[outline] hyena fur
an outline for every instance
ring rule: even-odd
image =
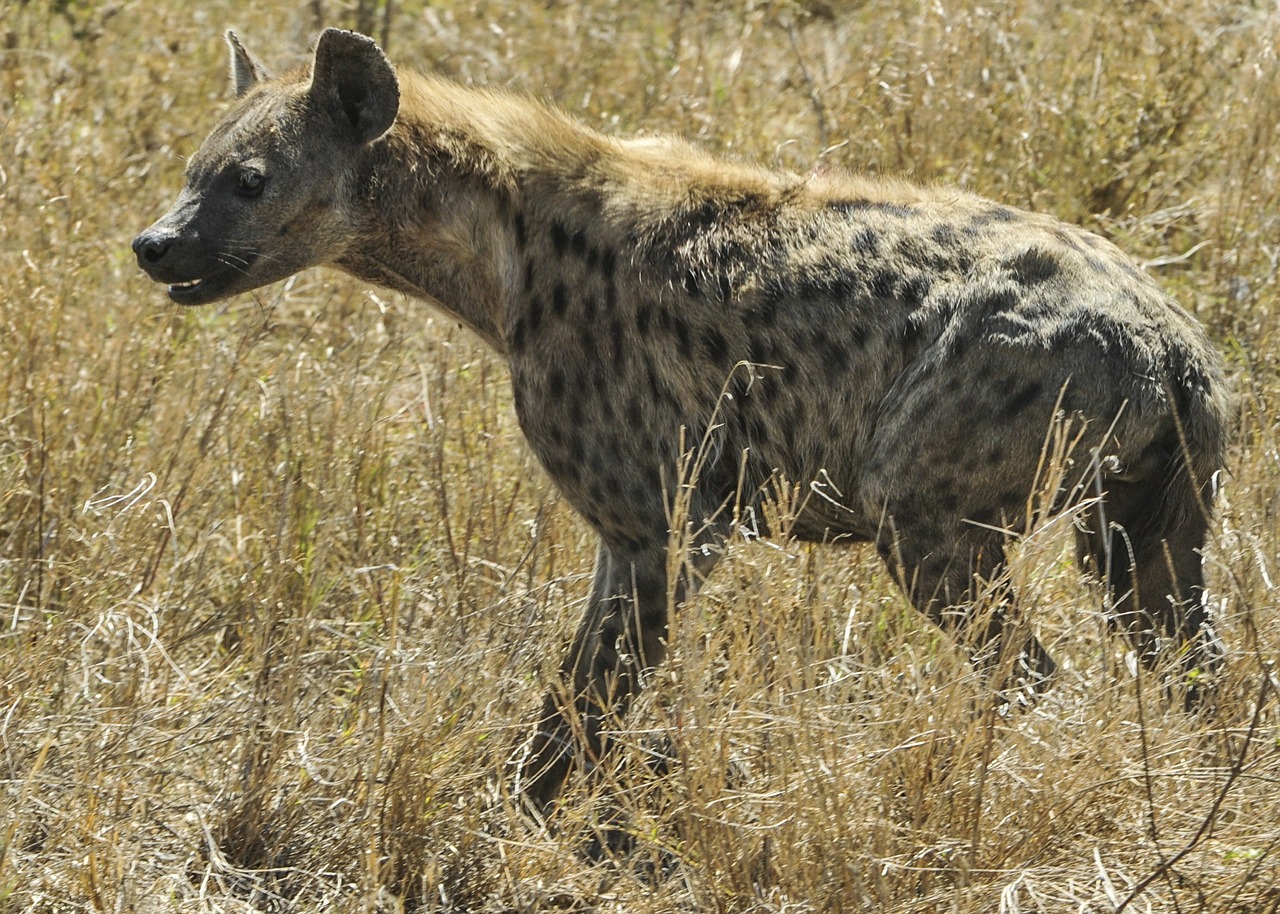
[[[537,805],[553,799],[571,768],[593,764],[607,750],[607,728],[663,654],[669,613],[711,569],[736,517],[754,516],[764,536],[762,503],[780,479],[812,488],[787,532],[805,541],[873,542],[916,607],[959,639],[981,667],[1006,654],[1005,681],[1033,692],[1055,668],[1042,646],[1001,611],[972,612],[978,589],[999,578],[1006,542],[1024,530],[1050,426],[1067,421],[1075,438],[1075,468],[1053,507],[1074,512],[1081,558],[1103,586],[1106,610],[1149,668],[1167,660],[1190,703],[1209,689],[1223,657],[1204,602],[1202,562],[1215,476],[1222,467],[1233,405],[1219,357],[1198,324],[1112,244],[1086,231],[955,190],[844,175],[797,175],[722,162],[677,140],[607,138],[538,102],[395,69],[371,39],[330,29],[320,36],[309,66],[272,78],[228,32],[237,102],[192,158],[178,202],[132,243],[140,266],[182,306],[213,302],[321,264],[431,302],[479,334],[509,365],[518,420],[534,453],[565,498],[600,537],[590,602],[519,767],[519,789]],[[679,493],[688,509],[686,568],[668,580],[669,510]],[[700,455],[696,476],[679,470],[693,451]]]

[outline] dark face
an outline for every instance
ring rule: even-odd
[[[186,185],[170,211],[132,241],[139,265],[154,280],[168,284],[169,298],[181,305],[205,304],[276,281],[312,265],[330,260],[338,253],[332,249],[342,236],[344,176],[334,138],[324,138],[323,122],[309,110],[306,97],[265,91],[251,96],[216,128],[192,160],[186,174]]]
[[[392,127],[398,108],[398,84],[392,67],[370,39],[348,32],[328,29],[317,42],[310,80],[297,76],[272,82],[232,34],[227,37],[231,45],[234,81],[242,102],[209,135],[187,169],[185,187],[168,213],[135,238],[132,245],[140,267],[155,281],[167,284],[169,297],[180,305],[206,304],[286,278],[307,267],[337,261],[355,233],[351,227],[353,187],[363,149]]]

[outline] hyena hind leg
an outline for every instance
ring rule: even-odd
[[[915,607],[968,651],[973,666],[992,683],[1001,699],[1027,705],[1049,687],[1058,666],[1035,635],[1015,621],[1013,591],[1000,580],[1004,568],[1006,536],[1003,532],[972,527],[966,530],[960,521],[949,538],[938,534],[947,527],[932,527],[927,531],[898,530],[893,537],[881,537],[878,551]]]
[[[1208,531],[1208,500],[1198,496],[1178,450],[1153,444],[1162,450],[1152,472],[1136,479],[1107,481],[1103,498],[1086,511],[1076,535],[1081,562],[1103,588],[1110,625],[1124,632],[1145,669],[1154,670],[1167,664],[1175,665],[1178,681],[1169,684],[1181,691],[1188,711],[1202,702],[1211,692],[1224,663],[1224,652],[1206,608],[1202,554]]]

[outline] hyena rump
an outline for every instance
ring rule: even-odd
[[[181,305],[209,303],[323,263],[436,304],[480,334],[509,364],[518,418],[529,444],[564,496],[600,536],[590,603],[527,751],[518,779],[531,801],[549,801],[573,764],[588,764],[606,750],[605,724],[640,687],[640,673],[663,657],[669,597],[678,603],[709,571],[736,515],[755,513],[777,479],[812,487],[789,532],[806,541],[872,541],[920,611],[958,636],[982,666],[1007,653],[1015,685],[1037,688],[1055,667],[1041,647],[993,610],[971,625],[976,590],[999,577],[1007,537],[1023,533],[1048,431],[1056,420],[1070,423],[1075,459],[1055,508],[1076,510],[1080,555],[1104,586],[1107,609],[1147,665],[1173,660],[1192,699],[1220,667],[1221,651],[1203,602],[1201,558],[1215,473],[1222,467],[1231,403],[1219,358],[1198,325],[1110,243],[1085,231],[956,191],[845,176],[788,174],[723,163],[676,141],[608,139],[537,103],[394,69],[372,40],[331,29],[320,36],[310,66],[272,79],[229,33],[238,102],[189,163],[186,186],[171,211],[133,241],[139,265]],[[668,579],[669,509],[678,491],[686,499],[691,545],[685,570]],[[692,480],[677,469],[695,448],[702,460]]]

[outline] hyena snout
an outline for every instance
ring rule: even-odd
[[[174,237],[170,234],[157,232],[152,229],[148,229],[134,238],[132,243],[132,247],[140,267],[154,278],[155,271],[163,269],[165,260],[173,245]]]
[[[185,232],[168,220],[162,219],[147,228],[133,239],[132,248],[140,268],[154,280],[166,283],[180,283],[198,278],[209,270],[209,265],[200,253],[198,244],[189,231]]]
[[[256,253],[225,251],[207,243],[200,232],[189,225],[177,225],[166,217],[154,224],[133,239],[132,248],[139,266],[152,280],[166,284],[170,299],[181,305],[206,304],[253,285],[249,280],[250,269],[257,258]]]

